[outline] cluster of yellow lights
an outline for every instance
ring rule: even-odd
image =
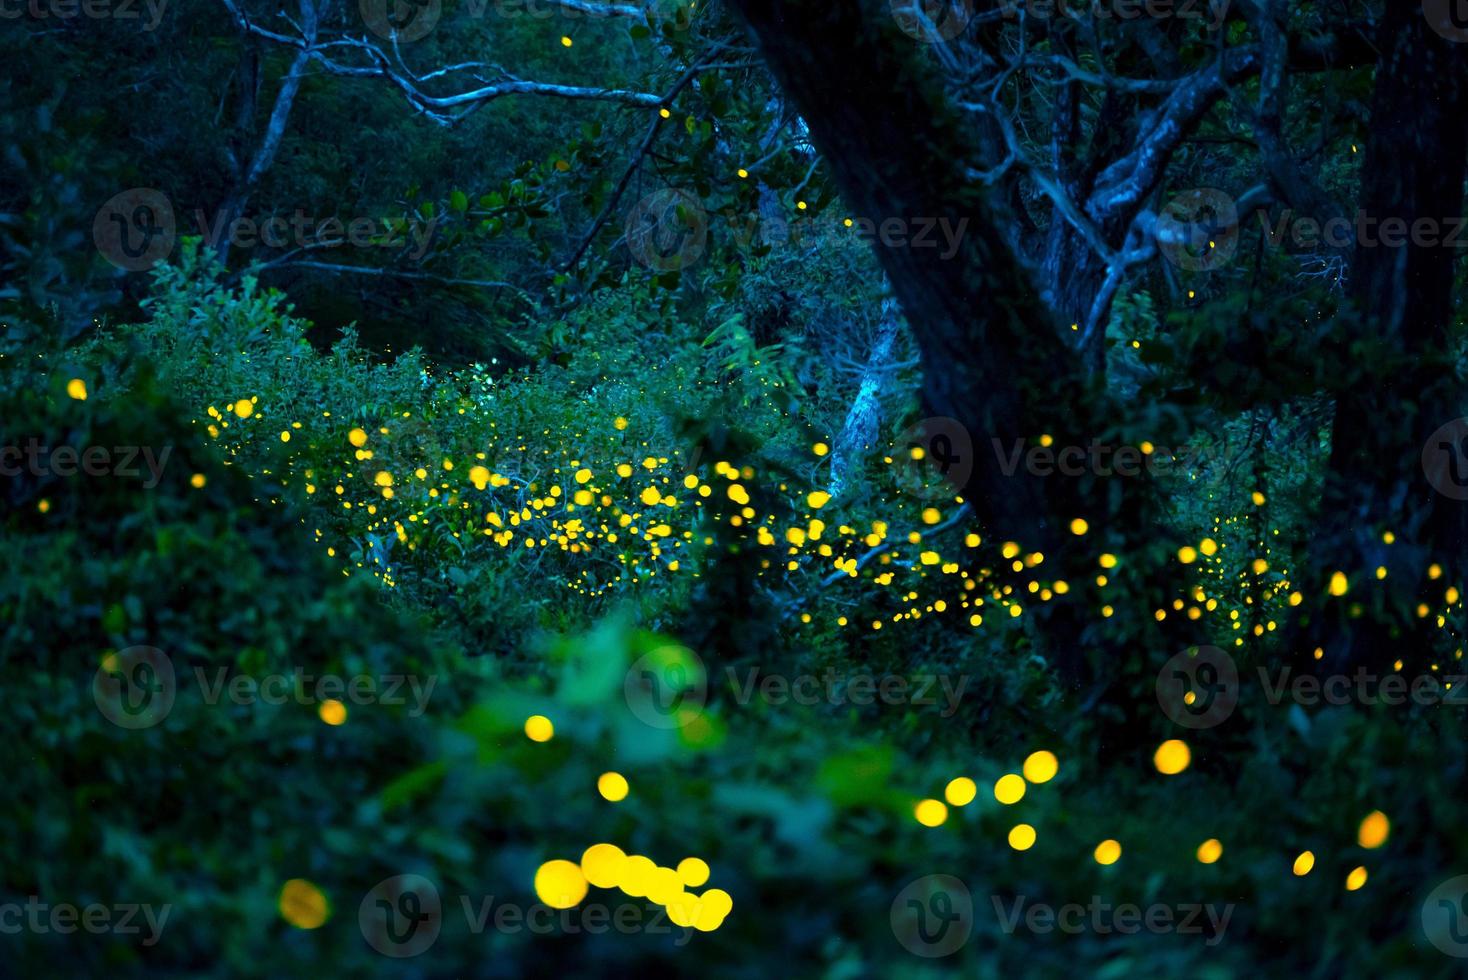
[[[670,921],[677,925],[710,932],[718,928],[732,909],[732,898],[721,889],[711,889],[697,895],[687,890],[705,885],[711,872],[705,860],[690,855],[673,868],[661,867],[645,856],[627,854],[611,843],[597,843],[586,849],[578,863],[559,858],[543,863],[535,875],[534,890],[542,902],[554,908],[570,908],[583,901],[590,885],[602,888],[618,888],[629,896],[647,899],[666,908]],[[602,772],[597,781],[597,792],[610,803],[622,802],[631,790],[625,775],[614,771]],[[524,721],[524,734],[533,741],[543,743],[554,737],[554,723],[545,715],[532,715]]]
[[[1008,773],[998,778],[993,785],[993,797],[1002,805],[1015,805],[1023,799],[1029,785],[1046,783],[1058,773],[1058,761],[1053,753],[1041,749],[1027,757],[1022,767],[1022,774]],[[946,802],[935,799],[924,799],[914,805],[914,816],[919,823],[928,827],[939,827],[948,820],[949,806],[964,807],[977,797],[977,784],[970,777],[958,777],[948,782],[944,792]],[[1161,743],[1153,756],[1154,765],[1162,775],[1176,775],[1187,769],[1191,761],[1191,752],[1184,741],[1173,739]],[[1390,835],[1390,821],[1379,809],[1367,815],[1359,825],[1357,839],[1359,846],[1368,850],[1382,847]],[[1010,847],[1017,851],[1028,851],[1037,842],[1037,832],[1030,823],[1018,823],[1009,830],[1007,838]],[[1109,837],[1097,844],[1091,856],[1101,866],[1114,865],[1123,855],[1122,843]],[[1221,859],[1224,847],[1218,838],[1210,838],[1197,845],[1195,856],[1199,864],[1212,865]],[[1308,875],[1315,865],[1315,855],[1307,849],[1295,859],[1292,869],[1296,876]],[[1345,884],[1347,890],[1356,891],[1365,885],[1368,873],[1363,865],[1349,871]]]
[[[951,542],[937,540],[949,516],[939,499],[913,506],[905,534],[883,519],[862,527],[827,519],[828,490],[760,486],[754,468],[718,460],[709,475],[696,461],[656,453],[649,440],[632,437],[627,416],[616,416],[604,441],[613,459],[597,464],[582,458],[592,450],[556,444],[535,453],[526,438],[499,433],[494,419],[483,419],[491,438],[484,451],[436,461],[404,459],[393,420],[376,427],[350,426],[344,437],[352,458],[328,474],[305,468],[298,475],[306,494],[332,500],[334,536],[353,543],[341,551],[319,527],[314,533],[330,556],[371,573],[389,587],[396,584],[394,565],[387,548],[363,549],[358,542],[373,536],[415,552],[422,543],[452,538],[462,547],[475,540],[535,557],[549,548],[573,558],[563,571],[563,585],[588,599],[606,596],[668,574],[701,575],[703,551],[716,545],[709,523],[726,523],[731,546],[741,538],[765,551],[758,574],[816,572],[884,587],[895,597],[897,608],[876,618],[833,616],[836,627],[879,630],[936,616],[959,615],[972,627],[1019,621],[1030,603],[1047,603],[1073,592],[1072,582],[1047,574],[1046,556],[1014,541],[1001,542],[997,561],[976,532],[956,532]],[[1232,526],[1245,533],[1262,510],[1215,521],[1213,533],[1177,550],[1179,563],[1204,576],[1151,614],[1159,622],[1177,614],[1195,622],[1215,615],[1235,634],[1234,646],[1278,629],[1282,613],[1306,597],[1291,585],[1287,569],[1275,568],[1265,536],[1258,534],[1255,556],[1228,555],[1224,539]],[[304,422],[270,427],[257,397],[243,397],[207,412],[210,437],[238,439],[224,448],[233,456],[256,431],[274,431],[293,448],[302,439]],[[1102,619],[1117,615],[1105,592],[1121,562],[1113,552],[1100,552],[1092,596]],[[1459,590],[1449,585],[1436,612],[1439,626],[1446,629],[1448,611],[1462,606]],[[1328,596],[1346,597],[1353,583],[1345,571],[1329,576]],[[342,439],[340,424],[323,412],[323,432],[306,441]],[[1086,518],[1076,517],[1068,523],[1072,536],[1085,539],[1093,530]],[[818,461],[832,453],[828,442],[816,441],[810,451]],[[1242,587],[1242,603],[1226,598],[1231,583]],[[916,461],[926,457],[921,447],[909,447],[905,455]],[[1248,498],[1259,509],[1268,499],[1256,489]],[[1435,611],[1425,601],[1415,611],[1424,619]],[[911,495],[895,494],[894,505],[912,504]],[[481,410],[466,398],[459,414]],[[1441,579],[1441,566],[1433,564],[1427,578]],[[797,621],[809,625],[818,619],[807,611]],[[280,483],[291,484],[290,474],[273,474]],[[1040,446],[1054,445],[1053,437],[1041,435]],[[894,467],[900,460],[888,454],[882,462]],[[1138,446],[1146,454],[1157,450],[1145,441]],[[583,444],[587,433],[565,433]]]
[[[534,889],[542,901],[556,908],[571,908],[586,896],[588,884],[613,889],[663,905],[674,923],[712,932],[732,910],[732,899],[719,888],[696,895],[686,890],[704,885],[710,870],[700,858],[687,857],[674,868],[661,867],[642,855],[628,855],[615,845],[603,843],[589,847],[578,862],[548,860],[535,874]],[[536,482],[520,483],[521,507],[487,512],[482,533],[503,548],[515,540],[515,529],[547,521],[555,544],[572,553],[589,550],[598,533],[582,518],[560,521],[559,514],[586,508],[615,521],[600,523],[600,535],[609,545],[641,536],[655,559],[662,557],[664,543],[676,549],[694,538],[690,531],[677,536],[666,519],[650,518],[637,508],[622,509],[600,483],[593,468],[572,459],[569,492],[553,482],[543,497],[525,498],[540,491]],[[798,567],[797,556],[817,542],[816,550],[838,570],[857,577],[857,558],[839,554],[821,538],[829,528],[812,514],[829,504],[830,494],[818,489],[806,493],[807,520],[777,537],[757,517],[747,483],[754,481],[754,470],[718,461],[713,472],[727,481],[722,495],[742,509],[728,518],[731,527],[753,526],[760,545],[788,544],[790,570]],[[678,511],[677,485],[693,493],[692,504],[700,507],[715,491],[694,472],[675,482],[670,475],[655,476],[671,461],[648,454],[639,465],[652,479],[635,492],[642,508]],[[330,917],[330,904],[319,887],[303,879],[292,879],[283,885],[278,904],[283,919],[300,929],[316,929]],[[1007,773],[994,782],[993,795],[1001,805],[1014,805],[1024,798],[1028,785],[1048,782],[1059,770],[1055,755],[1043,749],[1028,756],[1020,774]],[[975,780],[960,776],[948,782],[943,800],[925,799],[914,805],[914,816],[923,826],[936,827],[947,822],[950,807],[965,807],[978,796]],[[413,467],[414,488],[430,501],[469,511],[472,505],[444,474],[454,474],[455,462],[445,458],[432,480],[428,466]],[[969,570],[924,546],[913,565],[960,577],[967,594],[992,577],[990,569]],[[208,432],[216,439],[230,426],[230,415],[240,422],[261,418],[258,397],[240,397],[221,411],[210,405]],[[1184,772],[1192,764],[1189,746],[1178,738],[1159,744],[1152,761],[1160,774],[1171,776]],[[1373,811],[1360,822],[1357,844],[1367,850],[1385,845],[1391,824],[1382,811]],[[1212,536],[1178,549],[1177,560],[1185,566],[1205,560],[1221,566],[1223,546]],[[472,463],[463,476],[479,493],[511,486],[517,482],[485,466]],[[889,526],[878,520],[867,533],[842,525],[837,535],[875,550],[888,542]],[[1193,620],[1222,607],[1198,585],[1188,597],[1195,605],[1177,599],[1172,606]],[[1017,542],[1004,542],[1000,552],[1015,573],[1042,565],[1044,555],[1024,552]],[[597,780],[597,791],[609,802],[619,802],[628,796],[629,785],[622,773],[605,772]],[[371,437],[363,427],[351,427],[345,438],[359,464],[372,460]],[[542,714],[527,718],[523,731],[530,740],[543,743],[554,737],[554,724]],[[1264,591],[1263,600],[1281,598],[1294,607],[1304,599],[1281,570],[1281,579]],[[1019,822],[1008,831],[1008,843],[1016,852],[1033,848],[1038,835],[1032,825]],[[384,502],[394,500],[399,481],[386,469],[372,471],[371,484]],[[1113,865],[1122,856],[1122,844],[1108,838],[1096,845],[1092,856],[1099,865]],[[348,711],[340,701],[327,700],[317,708],[321,721],[333,726],[345,723]],[[1215,837],[1198,844],[1195,859],[1210,866],[1221,859],[1224,845]],[[1030,581],[1027,587],[1044,601],[1068,591],[1067,583]],[[1023,608],[1010,598],[1013,586],[992,586],[991,598],[1019,618]],[[1352,587],[1348,575],[1339,569],[1330,575],[1327,590],[1331,597],[1345,597]],[[947,610],[948,602],[939,599],[920,611],[916,605],[892,618],[893,622]],[[1310,875],[1317,861],[1313,850],[1304,850],[1292,861],[1293,875]],[[1272,569],[1267,556],[1252,559],[1238,577],[1263,576]],[[1367,868],[1357,865],[1346,876],[1345,889],[1355,892],[1367,883]],[[85,402],[89,392],[83,379],[72,378],[65,387],[69,398]],[[427,527],[428,503],[421,498],[406,521]],[[943,522],[939,508],[925,507],[919,517],[925,527]],[[411,548],[416,546],[399,517],[391,523],[398,540]],[[629,461],[614,465],[617,480],[630,481],[636,469]],[[1068,529],[1081,538],[1091,530],[1085,518],[1074,518]],[[349,468],[340,475],[333,491],[340,498],[354,475]],[[1107,572],[1120,564],[1115,554],[1101,553],[1097,564]],[[963,595],[957,605],[962,609],[983,607],[983,597]],[[1455,607],[1462,598],[1457,588],[1449,586],[1443,595],[1447,608]],[[277,437],[287,445],[304,424],[295,421]],[[882,566],[891,564],[900,548],[895,544],[880,556]],[[872,575],[877,584],[890,585],[895,573],[889,570]],[[318,492],[311,469],[304,472],[306,494]],[[829,454],[828,444],[817,441],[811,451],[818,458]],[[1254,625],[1255,636],[1276,629],[1275,621]],[[968,533],[963,544],[971,550],[981,544],[978,534]],[[611,427],[619,433],[628,429],[628,419],[618,416]],[[358,501],[356,507],[376,516],[378,504]],[[1241,630],[1239,609],[1229,610],[1232,629]],[[1256,490],[1250,496],[1255,507],[1264,507],[1266,495]],[[922,532],[912,530],[905,540],[921,547]],[[1428,570],[1430,580],[1441,579],[1441,566],[1433,563]],[[526,548],[537,546],[533,528],[523,540]],[[205,476],[195,473],[190,484],[203,489]],[[668,558],[663,567],[677,572],[679,561]],[[976,611],[968,619],[977,628],[984,618]],[[390,584],[389,568],[373,571]],[[1396,535],[1387,530],[1381,540],[1390,546]],[[1241,519],[1214,520],[1217,529]],[[1387,577],[1385,565],[1374,572],[1378,581]],[[386,516],[368,526],[374,530],[387,524]],[[1424,603],[1416,612],[1424,619],[1431,611]],[[1155,619],[1164,620],[1169,610],[1157,609]],[[543,548],[553,543],[548,535],[537,542]],[[343,509],[352,510],[355,502],[343,498]],[[921,459],[922,450],[912,449],[912,459]],[[1106,575],[1100,575],[1097,587],[1106,587]],[[1111,616],[1113,607],[1105,605],[1101,614]]]
[[[1049,750],[1038,750],[1028,755],[1021,768],[1023,775],[1012,773],[1001,776],[994,784],[992,792],[996,800],[1003,805],[1015,804],[1024,797],[1028,784],[1042,784],[1052,780],[1058,771],[1058,758]],[[914,816],[919,823],[928,827],[939,827],[948,820],[949,805],[960,808],[972,803],[977,796],[977,784],[971,777],[961,776],[951,780],[944,789],[944,800],[924,799],[914,804]],[[1011,847],[1018,851],[1028,850],[1036,841],[1036,832],[1030,824],[1019,823],[1008,832],[1008,841]]]
[[[596,843],[584,850],[579,862],[555,858],[542,864],[534,876],[533,888],[540,901],[553,908],[564,909],[576,906],[587,896],[589,886],[607,889],[617,888],[630,897],[643,898],[665,908],[669,919],[676,925],[708,932],[718,929],[733,909],[732,899],[724,890],[715,888],[696,893],[687,890],[705,885],[710,877],[709,865],[699,857],[686,857],[674,867],[662,867],[646,856],[627,853],[612,843]]]

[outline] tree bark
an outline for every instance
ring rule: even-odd
[[[1084,465],[1074,475],[1013,463],[1012,447],[1032,447],[1045,435],[1057,449],[1117,443],[1120,416],[1066,335],[1070,326],[1054,323],[1028,269],[1002,229],[1013,227],[1003,198],[969,176],[986,154],[971,117],[958,111],[946,97],[943,76],[929,49],[901,31],[886,0],[843,0],[837,4],[736,0],[776,80],[799,111],[854,216],[873,222],[875,249],[922,356],[926,415],[953,418],[967,431],[970,474],[959,487],[989,539],[1015,541],[1025,553],[1044,554],[1044,573],[1026,569],[1010,577],[1006,560],[996,574],[1022,597],[1030,579],[1066,580],[1071,588],[1064,600],[1024,603],[1033,636],[1069,689],[1097,692],[1137,650],[1174,652],[1176,615],[1158,630],[1149,615],[1126,639],[1098,625],[1095,611],[1106,601],[1096,590],[1096,553],[1129,541],[1146,541],[1154,558],[1170,547],[1147,479],[1109,480]],[[1164,561],[1144,562],[1139,554],[1135,599],[1152,610],[1178,588]],[[920,247],[913,233],[921,221],[940,218],[965,229],[955,255],[941,260],[938,249]],[[1080,547],[1071,526],[1079,518],[1093,534]],[[883,234],[884,226],[907,234]]]
[[[1321,668],[1332,671],[1363,666],[1385,671],[1398,659],[1430,658],[1444,641],[1437,624],[1448,585],[1463,586],[1466,504],[1440,493],[1423,467],[1423,451],[1434,431],[1468,410],[1450,350],[1455,265],[1461,249],[1411,239],[1395,248],[1367,237],[1357,242],[1349,293],[1370,320],[1359,350],[1387,350],[1387,358],[1367,358],[1362,380],[1338,395],[1311,577],[1316,596],[1324,597],[1335,572],[1345,573],[1350,591],[1327,606],[1308,634],[1322,650]],[[1363,174],[1361,213],[1375,220],[1403,218],[1409,230],[1418,219],[1434,220],[1443,237],[1463,215],[1463,183],[1468,151],[1468,46],[1452,43],[1433,30],[1418,4],[1388,4],[1379,32],[1380,59]],[[1444,573],[1435,579],[1426,570],[1436,562]],[[1374,577],[1377,566],[1389,569],[1381,584]],[[1457,613],[1456,632],[1462,644],[1462,612]],[[1418,615],[1420,603],[1428,604],[1429,616]]]

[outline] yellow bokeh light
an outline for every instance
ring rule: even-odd
[[[609,771],[602,774],[597,780],[597,788],[602,797],[611,802],[619,802],[627,796],[629,789],[628,782],[624,776],[614,771]]]
[[[339,726],[347,720],[347,709],[341,701],[334,699],[329,699],[322,702],[318,709],[318,714],[321,720],[330,726]]]
[[[629,855],[622,865],[616,886],[626,894],[633,897],[642,897],[646,895],[651,882],[652,874],[658,867],[651,859],[641,855]]]
[[[967,777],[958,777],[948,782],[944,792],[945,798],[950,805],[961,807],[967,805],[976,798],[977,788],[975,781]]]
[[[1175,775],[1187,769],[1191,760],[1191,753],[1186,743],[1177,739],[1171,739],[1163,742],[1154,753],[1153,762],[1158,771],[1166,775]]]
[[[278,898],[278,909],[282,917],[292,926],[305,930],[316,929],[325,923],[330,915],[329,903],[324,893],[314,884],[304,879],[291,879],[284,884]]]
[[[1313,868],[1315,863],[1315,857],[1312,851],[1306,850],[1299,854],[1293,863],[1292,870],[1294,875],[1299,876],[1303,876],[1308,875]]]
[[[697,899],[697,910],[692,919],[694,927],[700,931],[712,931],[718,928],[732,910],[732,898],[723,889],[710,889]]]
[[[546,742],[554,736],[554,727],[550,719],[543,715],[534,715],[526,719],[524,730],[527,737],[536,742]]]
[[[1002,804],[1011,805],[1018,802],[1025,794],[1027,788],[1025,781],[1020,775],[1010,773],[1000,777],[994,784],[993,793],[996,800]]]
[[[919,823],[928,827],[936,827],[942,825],[948,819],[948,808],[943,802],[933,799],[925,799],[918,802],[914,807],[914,815]]]
[[[1017,851],[1025,851],[1031,848],[1036,840],[1036,831],[1031,825],[1022,823],[1015,826],[1009,831],[1007,839],[1010,847]]]
[[[1390,830],[1390,822],[1384,813],[1378,810],[1367,815],[1362,821],[1358,830],[1358,842],[1361,847],[1368,849],[1380,848],[1387,840]]]
[[[1058,771],[1058,760],[1054,753],[1047,750],[1041,750],[1030,754],[1024,761],[1022,769],[1025,779],[1034,784],[1043,784],[1053,778]]]
[[[1093,853],[1094,861],[1104,866],[1113,864],[1121,857],[1122,849],[1118,841],[1111,839],[1107,839],[1098,844]]]
[[[578,864],[562,859],[555,859],[543,863],[536,872],[534,878],[534,889],[541,902],[553,908],[562,909],[574,907],[585,897],[588,889],[587,880]]]
[[[706,883],[710,875],[710,869],[707,863],[698,857],[688,857],[680,861],[676,868],[676,872],[683,885],[689,887],[698,887]]]
[[[615,887],[623,873],[627,857],[618,846],[608,843],[599,843],[588,847],[582,855],[580,863],[581,870],[588,883],[601,888]]]
[[[1198,846],[1196,854],[1199,863],[1208,864],[1216,863],[1221,857],[1224,848],[1217,838],[1210,838]]]

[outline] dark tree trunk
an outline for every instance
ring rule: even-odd
[[[1176,653],[1176,615],[1160,628],[1146,615],[1125,638],[1099,627],[1095,611],[1106,601],[1096,586],[1096,553],[1144,544],[1153,559],[1170,551],[1166,533],[1158,527],[1155,496],[1145,479],[1102,479],[1087,468],[1073,477],[1006,464],[1011,449],[1049,435],[1055,448],[1118,442],[1115,409],[1067,336],[1070,324],[1055,324],[1032,278],[1003,229],[1013,226],[1001,193],[988,193],[969,173],[986,155],[972,118],[952,108],[930,49],[901,31],[886,0],[842,0],[838,3],[790,3],[777,0],[736,0],[774,76],[804,118],[852,213],[882,227],[885,220],[913,223],[928,217],[967,222],[958,253],[945,261],[936,251],[878,236],[874,246],[922,354],[926,415],[954,418],[967,430],[972,473],[960,487],[988,536],[1046,556],[1044,574],[1028,570],[1008,578],[1008,561],[1000,565],[1001,582],[1014,582],[1020,597],[1030,578],[1065,579],[1072,589],[1064,601],[1025,603],[1036,626],[1032,634],[1072,690],[1110,677],[1139,651]],[[1135,598],[1149,611],[1176,593],[1163,561],[1144,561],[1139,553]],[[1091,537],[1079,542],[1069,528],[1077,517],[1088,522]]]
[[[1399,658],[1424,671],[1445,639],[1437,624],[1449,585],[1463,588],[1466,504],[1440,493],[1424,468],[1424,448],[1437,429],[1468,411],[1463,388],[1449,356],[1455,265],[1462,249],[1418,240],[1388,248],[1378,224],[1370,239],[1357,242],[1350,292],[1367,321],[1357,351],[1385,350],[1384,356],[1363,355],[1363,379],[1338,396],[1317,541],[1312,558],[1312,585],[1323,602],[1333,573],[1345,572],[1351,587],[1344,597],[1328,602],[1307,636],[1324,651],[1321,666],[1331,671],[1362,666],[1385,672]],[[1363,178],[1361,212],[1371,219],[1433,220],[1444,237],[1462,215],[1468,125],[1468,46],[1449,42],[1432,29],[1418,4],[1388,4],[1379,36],[1380,57]],[[1384,582],[1374,578],[1378,566],[1389,569]],[[1444,570],[1438,578],[1427,573],[1434,562]],[[1462,615],[1453,630],[1462,644]],[[1460,443],[1447,452],[1468,452]]]

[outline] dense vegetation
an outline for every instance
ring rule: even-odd
[[[9,715],[0,853],[0,963],[20,974],[523,976],[673,971],[724,976],[1451,976],[1468,952],[1468,844],[1462,836],[1465,512],[1463,180],[1468,149],[1468,36],[1443,5],[1253,1],[1200,7],[965,2],[453,3],[212,0],[188,6],[30,4],[0,25],[6,181],[0,183],[0,671]]]

